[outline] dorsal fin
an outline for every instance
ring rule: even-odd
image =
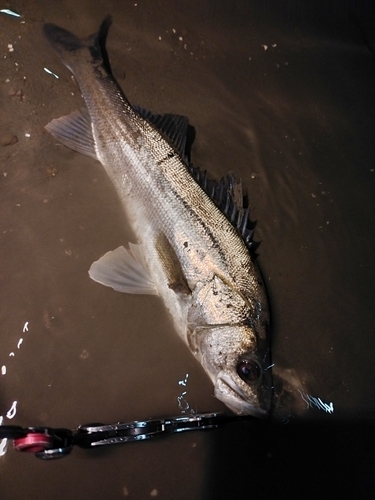
[[[193,177],[207,194],[224,214],[236,229],[243,239],[248,248],[253,250],[254,245],[252,238],[254,232],[255,224],[250,221],[250,206],[244,207],[244,198],[242,186],[242,182],[237,180],[234,174],[230,172],[218,182],[218,181],[208,178],[206,171],[202,171],[190,163],[186,155],[186,143],[189,124],[188,119],[184,116],[172,114],[157,115],[139,106],[133,106],[134,110],[143,118],[147,119],[150,123],[165,135],[187,165]]]
[[[206,171],[202,171],[190,163],[189,168],[194,178],[206,193],[224,214],[235,228],[243,239],[248,248],[253,250],[253,243],[252,238],[256,224],[250,220],[250,206],[244,206],[244,195],[241,181],[237,179],[231,171],[219,182],[208,177]]]
[[[141,117],[146,119],[168,138],[171,144],[176,150],[185,162],[186,160],[186,152],[185,154],[187,135],[189,124],[187,117],[181,115],[167,114],[160,115],[151,113],[151,112],[139,106],[133,106],[133,108]]]

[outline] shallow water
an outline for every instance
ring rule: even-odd
[[[367,420],[374,409],[374,333],[375,235],[374,48],[366,23],[346,21],[343,13],[334,20],[334,9],[319,13],[277,9],[272,4],[258,9],[236,2],[218,7],[216,2],[86,2],[36,3],[20,1],[14,9],[24,16],[20,20],[0,13],[0,42],[2,61],[0,68],[0,131],[17,135],[18,143],[0,148],[1,345],[0,412],[6,424],[75,428],[87,422],[112,422],[180,414],[181,381],[189,374],[185,399],[194,412],[226,410],[213,396],[211,383],[176,334],[158,298],[122,295],[89,280],[87,272],[92,262],[107,251],[134,239],[113,189],[100,164],[60,146],[42,129],[47,122],[82,106],[80,94],[69,73],[47,46],[41,34],[42,21],[54,22],[83,35],[93,32],[109,11],[114,22],[106,43],[114,74],[130,100],[158,113],[169,112],[187,115],[197,134],[192,149],[193,162],[218,179],[230,169],[240,176],[249,193],[253,219],[257,221],[258,260],[268,288],[272,312],[272,351],[275,373],[299,377],[302,395],[295,389],[290,400],[280,399],[278,424],[233,424],[217,431],[186,434],[148,442],[91,451],[76,449],[66,458],[49,464],[10,450],[0,460],[0,498],[174,498],[220,498],[293,492],[293,477],[315,489],[324,483],[324,493],[355,490],[358,499],[370,490],[375,463],[367,460],[371,425]],[[15,418],[5,417],[16,400]],[[318,409],[309,397],[319,398],[324,405]],[[44,66],[58,75],[59,79],[43,71]]]

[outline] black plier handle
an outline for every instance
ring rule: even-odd
[[[230,415],[223,413],[199,413],[201,414],[182,415],[173,417],[130,422],[128,423],[104,424],[98,423],[79,426],[75,431],[62,428],[36,427],[0,426],[0,438],[12,439],[14,447],[17,451],[24,451],[33,452],[36,457],[46,460],[64,457],[70,453],[74,445],[83,448],[94,448],[100,446],[141,441],[165,435],[194,430],[207,430],[216,428],[221,425],[237,420],[249,418]]]

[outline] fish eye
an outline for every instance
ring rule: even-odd
[[[236,368],[238,376],[247,383],[252,383],[256,381],[260,378],[261,374],[261,369],[259,365],[255,360],[250,359],[241,359],[238,363]]]

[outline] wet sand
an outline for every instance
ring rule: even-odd
[[[374,45],[369,28],[371,15],[346,18],[344,12],[327,7],[325,12],[285,10],[270,3],[265,7],[249,7],[247,1],[218,6],[215,2],[87,2],[33,3],[22,1],[11,7],[23,16],[18,19],[0,13],[0,171],[1,339],[0,412],[6,425],[72,427],[89,422],[112,422],[180,414],[181,381],[189,374],[185,400],[188,411],[222,411],[226,408],[214,398],[211,382],[175,333],[159,298],[118,294],[89,280],[87,272],[92,262],[108,251],[135,239],[101,165],[60,145],[43,130],[47,122],[83,106],[77,85],[41,36],[42,22],[53,22],[81,35],[94,32],[106,14],[111,13],[114,21],[106,44],[114,74],[130,101],[158,113],[186,114],[196,131],[191,160],[218,179],[231,169],[241,177],[249,193],[253,219],[257,221],[258,260],[267,285],[272,311],[272,351],[275,373],[289,371],[300,378],[303,398],[295,391],[292,403],[281,402],[282,423],[234,424],[217,431],[181,435],[159,440],[92,451],[75,449],[69,457],[49,464],[10,450],[0,460],[0,497],[5,499],[28,498],[233,498],[288,493],[297,497],[301,482],[321,494],[357,492],[359,499],[371,490],[370,428],[365,422],[374,409],[374,330],[375,238]],[[318,398],[328,406],[319,409],[308,396]],[[16,400],[15,418],[5,417]]]

